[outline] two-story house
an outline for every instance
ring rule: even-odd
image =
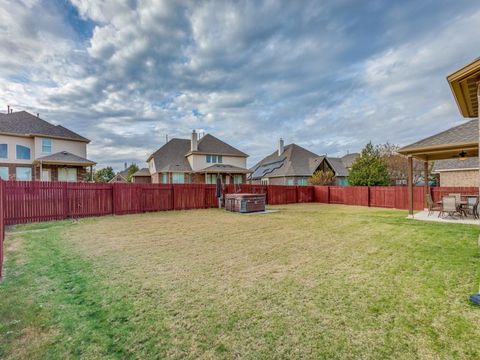
[[[235,183],[246,183],[246,175],[250,172],[246,167],[246,163],[248,155],[228,144],[209,134],[205,135],[199,139],[197,133],[193,131],[190,139],[180,139],[176,138],[172,139],[148,157],[147,161],[152,183],[200,183],[215,184],[219,177],[224,184]]]
[[[60,125],[54,125],[40,118],[25,111],[0,114],[0,178],[7,180],[31,180],[54,181],[82,181],[86,179],[87,168],[90,167],[90,172],[96,163],[87,159],[87,145],[89,140]]]

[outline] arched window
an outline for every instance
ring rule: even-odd
[[[20,145],[16,145],[16,157],[17,159],[26,160],[30,160],[31,158],[31,153],[30,148]]]

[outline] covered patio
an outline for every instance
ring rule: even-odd
[[[432,161],[446,159],[456,159],[462,161],[470,157],[479,157],[479,132],[478,107],[480,95],[480,57],[474,61],[451,74],[447,78],[462,117],[474,119],[406,146],[400,149],[399,153],[407,156],[408,166],[408,187],[409,217],[414,217],[414,201],[413,196],[414,192],[413,175],[413,164],[414,158],[423,162],[423,177],[428,180],[424,181],[423,192],[424,207],[427,208],[427,196],[430,192],[428,181],[429,178],[429,162]],[[437,214],[429,216],[429,220],[439,219]],[[423,213],[417,213],[415,217],[420,218],[425,217]],[[474,223],[479,224],[479,220],[474,220]]]

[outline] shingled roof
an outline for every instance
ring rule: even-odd
[[[147,168],[143,168],[139,170],[135,172],[134,172],[132,176],[150,176],[150,172]]]
[[[158,172],[191,172],[192,169],[186,156],[191,154],[191,140],[174,138],[153,153],[147,160],[148,161],[153,158],[155,166],[155,170]],[[198,142],[197,146],[198,150],[193,153],[196,154],[208,154],[230,156],[247,157],[248,155],[228,144],[209,134],[205,134]]]
[[[233,156],[248,157],[248,155],[241,151],[226,143],[210,134],[207,134],[201,138],[198,142],[198,151],[195,153],[210,154],[218,155]],[[190,144],[190,140],[186,140],[189,142]]]
[[[466,158],[465,160],[453,159],[438,160],[434,162],[434,166],[433,167],[432,172],[453,171],[464,170],[474,170],[479,169],[479,161],[478,157],[472,157],[470,158]]]
[[[404,147],[399,150],[400,153],[406,152],[412,150],[429,148],[439,146],[448,145],[478,143],[478,119],[474,119],[459,125],[451,128]]]
[[[25,111],[20,111],[7,114],[0,114],[0,133],[4,134],[26,136],[41,136],[86,142],[90,142],[90,140],[60,125],[54,125],[44,120]]]
[[[96,163],[92,161],[82,157],[76,155],[66,151],[63,151],[41,157],[37,158],[35,161],[46,163],[72,164],[76,165],[87,166],[95,165]]]
[[[311,176],[318,167],[323,158],[323,157],[316,154],[296,144],[289,144],[284,147],[284,152],[279,155],[277,150],[263,159],[250,169],[252,172],[251,179],[259,179],[263,177],[304,176]]]
[[[311,176],[318,168],[322,161],[327,161],[330,166],[334,170],[335,176],[342,177],[347,177],[352,163],[360,155],[357,153],[348,154],[342,157],[334,157],[320,156],[296,144],[285,145],[284,151],[280,156],[277,150],[266,157],[251,168],[252,173],[251,178],[255,180],[272,177],[297,176]]]
[[[173,138],[147,158],[147,162],[153,158],[155,166],[155,170],[158,172],[170,172],[174,171],[179,172],[188,172],[192,171],[191,167],[185,155],[190,151],[190,140],[184,139]]]

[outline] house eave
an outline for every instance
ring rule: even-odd
[[[446,77],[449,84],[459,110],[463,117],[472,118],[478,117],[477,83],[480,81],[480,57],[474,61],[470,63],[451,74]]]

